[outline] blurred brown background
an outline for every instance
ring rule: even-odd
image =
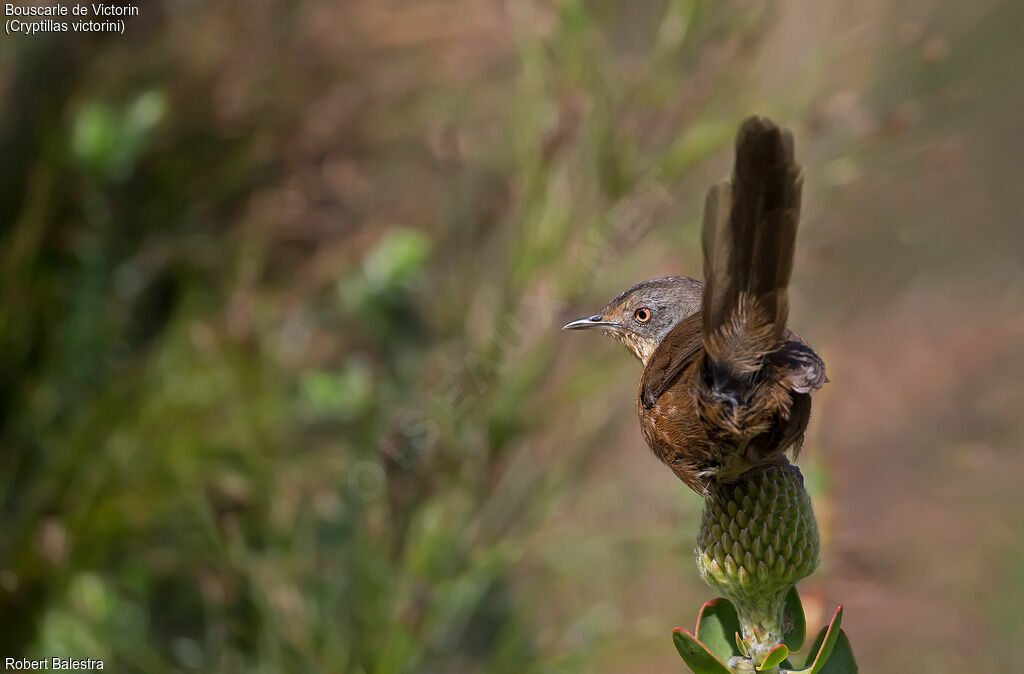
[[[633,408],[639,364],[611,341],[559,333],[557,328],[643,278],[700,274],[698,223],[705,189],[728,171],[734,128],[748,114],[768,114],[794,131],[805,174],[804,213],[792,292],[792,324],[827,360],[831,383],[818,395],[802,465],[824,534],[823,564],[801,587],[813,630],[842,602],[845,626],[864,672],[1015,671],[1024,630],[1024,387],[1024,240],[1019,185],[1024,173],[1022,5],[1009,0],[830,3],[809,2],[397,0],[152,2],[117,35],[6,35],[0,45],[0,287],[0,656],[102,658],[116,672],[683,672],[669,636],[673,625],[690,626],[710,590],[697,578],[692,555],[700,504],[643,446]]]

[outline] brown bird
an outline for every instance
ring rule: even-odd
[[[638,389],[637,407],[643,436],[653,452],[696,492],[707,493],[710,482],[729,483],[754,467],[787,463],[786,450],[799,451],[810,414],[810,394],[827,382],[823,360],[800,337],[786,328],[788,309],[787,289],[791,273],[800,206],[802,179],[794,157],[792,135],[765,118],[746,119],[737,135],[733,178],[712,188],[706,198],[703,227],[704,283],[689,278],[671,277],[638,283],[608,303],[600,313],[568,323],[563,329],[601,328],[623,342],[645,365]]]

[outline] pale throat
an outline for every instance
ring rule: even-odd
[[[621,342],[642,362],[645,367],[657,346],[657,344],[642,338],[634,332],[626,330],[621,331],[615,330],[609,330],[608,333]]]

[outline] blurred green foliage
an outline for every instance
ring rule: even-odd
[[[147,148],[149,137],[164,117],[166,104],[163,94],[158,91],[149,91],[141,94],[122,110],[118,111],[99,101],[87,101],[78,111],[72,124],[70,144],[72,156],[97,177],[105,176],[112,180],[120,180],[127,177],[139,155]]]
[[[611,626],[596,613],[572,626],[574,648],[554,656],[539,641],[511,585],[528,534],[587,455],[577,450],[538,454],[527,442],[550,423],[552,403],[564,396],[550,381],[552,335],[564,301],[592,278],[595,255],[618,254],[611,209],[643,188],[647,172],[668,183],[727,141],[730,121],[702,121],[699,102],[677,143],[640,139],[616,126],[620,111],[639,92],[653,111],[673,104],[677,64],[723,31],[718,12],[695,2],[672,2],[642,20],[661,29],[644,81],[624,84],[603,31],[619,14],[573,1],[554,6],[551,30],[526,33],[501,47],[470,40],[468,50],[488,49],[500,82],[424,73],[439,88],[377,93],[403,58],[319,57],[318,72],[295,73],[290,57],[221,50],[176,24],[162,5],[145,8],[151,20],[122,42],[66,36],[9,47],[8,84],[24,112],[5,128],[4,298],[0,322],[3,382],[2,577],[0,653],[99,657],[118,671],[559,672],[588,671],[587,645]],[[310,44],[313,2],[289,9],[268,2],[247,10],[269,22],[279,40]],[[230,24],[218,9],[191,8],[187,20],[216,34]],[[506,142],[470,156],[466,133]],[[572,434],[577,447],[602,429],[590,422]],[[441,26],[407,24],[414,44]],[[197,49],[231,72],[225,76],[192,58]],[[358,20],[364,4],[337,11],[333,21]],[[565,256],[588,231],[587,255]],[[41,72],[53,74],[45,90],[31,88]],[[495,106],[486,90],[514,97]]]
[[[68,34],[6,39],[0,50],[0,510],[0,655],[101,657],[109,670],[131,672],[557,673],[608,671],[658,649],[670,663],[669,624],[635,625],[588,581],[633,593],[632,576],[656,551],[669,567],[630,602],[672,601],[668,588],[697,588],[691,560],[696,503],[672,489],[671,522],[647,529],[644,493],[615,491],[616,471],[599,473],[600,453],[641,448],[621,446],[636,367],[620,353],[593,368],[555,354],[606,346],[561,346],[558,321],[653,272],[697,269],[699,197],[718,173],[737,121],[753,111],[820,127],[832,108],[810,104],[842,44],[815,24],[800,36],[822,52],[781,85],[758,56],[784,6],[691,0],[509,2],[356,0],[338,3],[260,1],[241,3],[148,3],[123,37]],[[902,252],[904,232],[874,199],[852,189],[834,209],[863,219],[831,226],[829,248],[816,221],[803,229],[798,271],[827,280],[802,286],[823,318],[849,317],[835,290],[881,296],[915,266],[867,264],[881,247]],[[809,172],[809,181],[855,184],[873,160],[862,144],[894,146],[884,117],[873,132],[811,142],[832,171]],[[558,521],[586,481],[607,505],[585,531]],[[966,240],[927,234],[932,254],[956,260]],[[769,43],[784,71],[792,33]],[[961,100],[934,87],[937,104]]]

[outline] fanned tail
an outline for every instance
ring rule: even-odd
[[[713,393],[739,403],[747,396],[756,374],[784,338],[788,309],[787,289],[791,275],[800,206],[802,181],[799,167],[795,161],[792,135],[765,118],[751,117],[742,124],[736,140],[735,166],[731,181],[721,183],[710,190],[706,201],[702,237],[704,260],[703,325],[708,381]]]

